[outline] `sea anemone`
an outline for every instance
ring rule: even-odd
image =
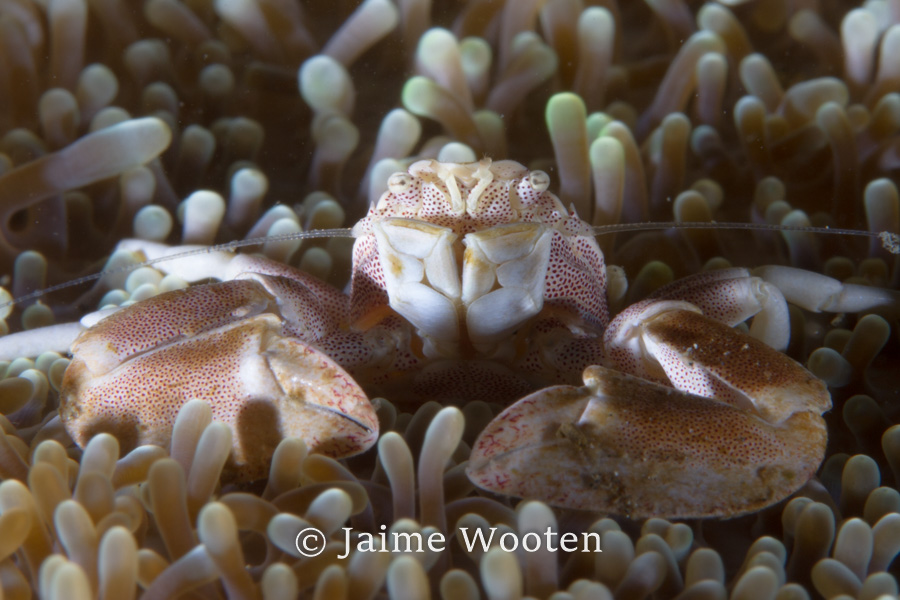
[[[828,416],[829,446],[820,473],[791,499],[755,514],[731,520],[678,523],[652,518],[642,522],[480,494],[465,477],[465,460],[478,432],[502,407],[473,401],[457,410],[426,401],[405,413],[386,399],[375,400],[382,433],[376,451],[341,462],[308,452],[302,440],[286,437],[275,450],[267,479],[256,486],[221,484],[232,433],[196,401],[181,409],[169,447],[141,446],[122,455],[116,438],[98,434],[80,450],[69,438],[57,417],[57,395],[68,360],[54,339],[85,311],[133,302],[189,284],[150,268],[132,269],[143,257],[114,247],[123,238],[202,245],[352,224],[387,188],[388,177],[420,158],[459,161],[512,159],[550,174],[552,190],[592,225],[652,221],[733,221],[900,232],[900,197],[894,178],[900,163],[900,7],[897,1],[790,3],[773,0],[605,2],[578,0],[363,1],[215,0],[13,0],[0,4],[0,293],[2,332],[32,330],[31,352],[1,365],[0,396],[0,584],[3,598],[171,598],[189,591],[202,597],[258,598],[520,598],[895,598],[900,540],[900,411],[896,307],[825,317],[792,307],[790,354],[829,384],[835,408]],[[679,276],[729,265],[792,264],[849,282],[893,288],[900,285],[900,261],[877,242],[844,235],[690,230],[608,235],[598,239],[610,265],[611,305],[620,309]],[[343,286],[351,273],[349,239],[266,242],[254,250]],[[579,552],[506,551],[500,541],[545,532],[574,535]],[[73,287],[9,306],[10,300],[102,270],[107,272],[91,289]],[[296,536],[307,527],[323,532],[322,554],[305,557]],[[442,535],[445,550],[405,551],[396,541]],[[362,552],[356,542],[384,533],[388,552]],[[474,532],[495,536],[488,549],[466,545]],[[356,536],[347,548],[345,526]]]

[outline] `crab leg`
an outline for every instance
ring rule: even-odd
[[[285,309],[287,323],[296,322],[303,326],[291,328],[291,335],[301,334],[306,340],[322,338],[322,331],[310,332],[314,321],[320,329],[326,323],[331,323],[333,327],[346,320],[349,313],[349,301],[339,290],[301,271],[284,264],[261,257],[221,251],[205,251],[188,256],[178,256],[193,250],[206,250],[201,246],[173,246],[141,240],[126,239],[119,242],[117,249],[142,253],[148,261],[172,256],[172,260],[160,261],[153,266],[167,274],[173,274],[189,282],[216,279],[225,281],[243,277],[257,280],[277,298],[285,298],[276,302]],[[35,356],[46,351],[68,353],[73,342],[82,331],[119,309],[113,308],[87,314],[79,323],[64,323],[6,335],[0,338],[0,360],[11,361],[21,356]],[[259,274],[276,275],[276,278],[259,278]]]
[[[732,326],[755,316],[750,328],[750,335],[781,351],[788,347],[790,329],[786,301],[813,312],[858,312],[878,307],[897,305],[900,299],[896,291],[854,284],[846,284],[821,274],[786,266],[765,266],[749,271],[741,267],[709,271],[681,279],[659,289],[649,298],[687,301],[697,307],[706,315]],[[635,305],[622,313],[633,313],[642,309]]]
[[[862,285],[844,283],[821,274],[792,267],[770,265],[753,269],[751,273],[778,287],[789,302],[813,312],[848,312],[855,313],[878,307],[896,305],[900,302],[900,295],[893,290]]]
[[[338,320],[345,319],[349,311],[349,299],[332,286],[296,268],[261,256],[234,253],[225,251],[208,251],[207,247],[186,245],[174,246],[135,239],[126,239],[119,242],[116,249],[142,253],[147,260],[155,260],[172,257],[156,263],[152,266],[167,274],[173,274],[189,282],[195,282],[211,279],[226,281],[255,274],[272,275],[295,281],[317,297],[316,301],[326,307],[330,312],[331,317]],[[199,253],[182,256],[189,251],[196,251]]]
[[[79,322],[57,324],[10,334],[0,337],[0,361],[12,361],[20,357],[31,357],[36,356],[44,352],[53,351],[63,354],[68,353],[71,344],[84,329]]]

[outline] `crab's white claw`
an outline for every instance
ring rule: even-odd
[[[824,420],[814,412],[801,411],[778,423],[771,423],[755,414],[714,400],[688,394],[600,367],[587,368],[584,387],[562,386],[544,389],[513,404],[486,427],[474,445],[467,473],[475,485],[501,494],[540,499],[556,506],[608,512],[638,518],[654,516],[673,518],[731,516],[757,510],[774,503],[800,488],[814,473],[823,458],[827,437]]]
[[[883,306],[896,306],[900,301],[900,296],[896,291],[892,290],[862,285],[843,283],[833,278],[820,274],[792,267],[770,265],[753,269],[752,274],[778,287],[788,301],[807,310],[815,312],[846,312],[855,313]]]
[[[283,437],[302,437],[311,451],[342,458],[368,449],[377,440],[378,424],[373,407],[356,382],[335,361],[305,342],[283,336],[284,324],[273,296],[257,281],[241,280],[219,285],[198,287],[167,293],[115,313],[81,336],[73,346],[74,358],[66,372],[60,394],[60,415],[69,434],[82,447],[93,435],[104,431],[116,436],[125,449],[148,443],[168,447],[175,419],[181,406],[191,399],[202,399],[210,404],[214,419],[232,427],[234,445],[231,463],[226,468],[234,479],[251,480],[265,476],[274,449]]]

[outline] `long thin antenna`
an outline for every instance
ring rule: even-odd
[[[892,254],[900,254],[900,235],[885,231],[877,232],[849,229],[824,227],[781,225],[756,223],[708,222],[644,222],[603,225],[593,227],[593,233],[598,236],[624,232],[673,229],[683,229],[746,230],[756,230],[782,232],[798,232],[876,238],[880,239],[883,247]]]
[[[233,252],[239,248],[265,245],[263,244],[308,239],[342,237],[352,237],[351,229],[346,228],[338,229],[320,229],[269,236],[244,239],[188,250],[175,254],[163,256],[137,263],[105,270],[32,292],[4,303],[0,303],[0,309],[19,303],[37,299],[45,295],[71,287],[98,280],[106,276],[125,273],[141,268],[168,261],[217,252]]]
[[[347,228],[312,230],[264,237],[257,237],[188,250],[179,253],[155,258],[139,263],[106,270],[32,292],[4,303],[0,303],[0,309],[19,303],[30,301],[60,290],[94,281],[106,276],[124,273],[163,262],[216,252],[232,252],[240,248],[258,246],[270,243],[308,239],[341,237],[352,238],[351,229]],[[605,225],[593,227],[593,233],[598,236],[625,232],[672,229],[756,230],[782,232],[784,231],[879,238],[884,248],[892,254],[900,254],[900,235],[885,231],[877,232],[849,229],[821,227],[728,222],[642,222]]]
[[[237,240],[208,247],[208,251],[229,251],[248,246],[262,245],[266,243],[319,238],[334,238],[338,237],[349,238],[353,237],[351,228],[338,228],[336,229],[315,229],[306,231],[267,236]],[[174,256],[166,257],[171,258]]]

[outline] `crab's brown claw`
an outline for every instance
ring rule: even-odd
[[[145,443],[169,447],[174,422],[180,408],[189,400],[202,399],[211,405],[213,418],[232,427],[234,450],[226,470],[233,479],[245,481],[265,477],[274,448],[283,437],[301,437],[312,451],[339,458],[364,451],[377,441],[378,423],[372,405],[356,382],[333,360],[309,344],[283,335],[284,321],[272,311],[275,302],[251,282],[239,281],[214,288],[198,288],[159,296],[131,309],[123,309],[101,324],[83,334],[73,347],[75,357],[66,371],[60,394],[60,416],[68,432],[81,447],[95,434],[105,431],[117,437],[125,450]],[[178,324],[177,335],[169,335],[172,320],[181,317],[192,322]],[[206,311],[200,314],[190,310],[198,302]],[[225,318],[233,312],[243,320]]]
[[[559,386],[539,391],[509,407],[487,426],[474,445],[468,469],[469,478],[478,486],[501,494],[540,499],[557,506],[602,511],[638,518],[657,516],[674,518],[732,516],[766,507],[793,493],[812,476],[823,458],[827,437],[824,420],[815,412],[799,411],[773,424],[750,411],[595,366],[585,370],[583,387]]]

